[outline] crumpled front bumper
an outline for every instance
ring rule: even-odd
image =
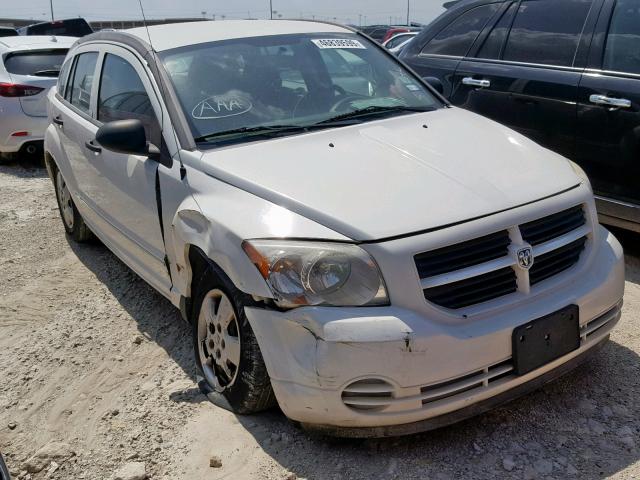
[[[624,266],[622,248],[613,236],[604,230],[596,247],[597,255],[587,274],[534,302],[524,303],[497,313],[488,321],[459,324],[438,323],[412,311],[392,306],[375,308],[346,308],[308,307],[282,312],[258,308],[247,308],[246,313],[257,338],[280,406],[286,415],[293,420],[344,436],[385,436],[434,428],[485,410],[500,399],[512,398],[541,383],[535,379],[554,378],[585,357],[588,352],[603,343],[619,319],[624,285]],[[511,334],[515,327],[563,308],[570,304],[579,305],[582,342],[579,349],[525,375],[517,376],[509,370],[511,355]],[[371,379],[391,386],[391,394],[380,401],[376,393],[364,399],[356,409],[343,400],[345,388],[356,382]],[[448,414],[449,422],[425,422]],[[390,428],[404,425],[409,429]]]

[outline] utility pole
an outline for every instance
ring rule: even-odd
[[[362,14],[357,15],[359,16],[359,25],[361,28],[362,24]]]
[[[54,21],[54,15],[53,4],[53,0],[50,0],[50,5],[51,17],[51,21]]]
[[[269,0],[270,8],[270,19],[273,20],[273,11],[272,0]]]
[[[410,24],[410,0],[407,0],[407,26],[411,25]]]

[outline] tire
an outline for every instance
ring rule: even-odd
[[[75,241],[79,243],[83,243],[93,239],[93,234],[86,225],[82,217],[78,211],[63,178],[58,168],[53,165],[53,180],[59,211],[63,225],[67,234]]]
[[[203,393],[209,398],[217,394],[223,396],[231,409],[237,414],[250,414],[259,412],[273,407],[276,403],[270,380],[257,340],[245,314],[244,307],[252,304],[252,299],[238,290],[224,274],[215,265],[209,265],[196,285],[196,293],[191,316],[195,358],[199,377],[199,385]]]

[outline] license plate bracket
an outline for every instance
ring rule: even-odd
[[[515,328],[512,334],[512,348],[515,374],[524,375],[573,351],[580,347],[579,309],[577,305],[571,305],[560,310]]]

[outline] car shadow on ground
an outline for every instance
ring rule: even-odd
[[[640,398],[634,394],[640,390],[639,358],[635,352],[612,340],[591,361],[546,387],[502,407],[472,419],[427,433],[397,438],[357,440],[335,439],[308,433],[297,428],[277,409],[251,416],[237,416],[238,420],[270,457],[299,477],[311,479],[427,478],[444,479],[469,478],[559,478],[602,479],[622,470],[640,460]],[[82,245],[69,241],[69,245],[83,264],[92,271],[136,322],[141,333],[164,349],[196,385],[196,378],[190,328],[180,317],[178,310],[167,300],[149,286],[98,241]],[[195,387],[171,394],[170,399],[176,402],[199,403],[209,400]],[[617,233],[624,243],[629,242],[627,263],[639,260],[634,254],[634,237],[629,240]],[[640,283],[640,269],[627,269],[628,281]]]
[[[187,375],[195,382],[196,374],[191,337],[191,329],[187,323],[183,321],[179,312],[171,303],[132,271],[98,240],[95,239],[87,243],[79,244],[67,238],[68,244],[78,258],[96,277],[101,283],[105,285],[118,302],[137,324],[138,331],[148,340],[162,347]],[[204,402],[205,397],[201,396]]]
[[[27,156],[29,155],[10,160],[0,158],[0,172],[20,178],[43,178],[48,176],[47,171],[44,167],[44,161],[41,157]]]

